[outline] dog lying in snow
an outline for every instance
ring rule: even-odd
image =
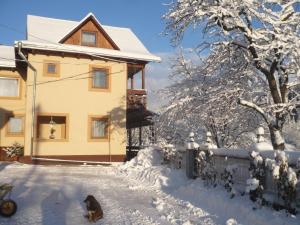
[[[96,222],[98,220],[103,218],[103,212],[99,203],[95,198],[93,195],[88,195],[84,201],[85,204],[86,202],[86,206],[88,214],[84,216],[90,221],[88,222]]]

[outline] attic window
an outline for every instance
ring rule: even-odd
[[[82,39],[81,43],[82,45],[91,46],[96,46],[96,32],[92,32],[82,31]]]

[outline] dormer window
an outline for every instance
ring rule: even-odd
[[[82,31],[82,35],[81,44],[87,46],[96,46],[96,32],[94,32]]]

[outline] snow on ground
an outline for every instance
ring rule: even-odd
[[[200,180],[187,180],[183,170],[175,170],[161,164],[161,156],[159,151],[150,148],[140,152],[136,158],[124,165],[107,167],[101,166],[43,166],[23,165],[18,163],[12,164],[0,163],[0,183],[6,182],[13,183],[15,187],[12,197],[18,204],[18,211],[12,218],[6,218],[0,217],[0,225],[35,225],[39,224],[48,225],[79,225],[89,224],[83,216],[85,212],[83,201],[87,194],[92,194],[99,200],[104,212],[104,219],[95,224],[111,224],[115,225],[128,224],[180,224],[184,225],[199,224],[206,224],[211,225],[216,224],[233,225],[244,224],[259,225],[270,224],[275,225],[300,224],[300,218],[288,216],[283,212],[277,212],[267,208],[252,210],[253,204],[249,201],[247,196],[231,199],[222,187],[207,189]]]

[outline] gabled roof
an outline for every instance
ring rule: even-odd
[[[31,43],[35,42],[40,45],[44,43],[45,44],[57,44],[68,34],[82,23],[86,19],[93,14],[88,14],[84,19],[79,22],[75,21],[55,19],[51,18],[37,16],[27,15],[27,40]],[[148,60],[146,61],[160,61],[160,58],[149,53],[149,52],[143,44],[129,28],[123,28],[117,27],[107,26],[100,24],[103,29],[118,47],[121,50],[117,52],[121,53],[125,57],[127,52],[132,58],[135,54],[147,56]],[[82,46],[83,51],[86,47]],[[99,49],[100,52],[105,49]],[[91,50],[95,52],[95,49]],[[97,18],[93,15],[95,19]]]
[[[14,47],[10,46],[8,46],[0,45],[0,67],[13,68],[17,67],[16,66],[15,59],[15,52]]]
[[[97,19],[94,15],[93,13],[88,13],[88,15],[84,18],[65,35],[59,42],[59,43],[63,43],[69,37],[73,35],[77,30],[81,28],[82,25],[86,23],[86,22],[90,20],[94,21],[94,22],[98,28],[104,35],[108,40],[114,48],[119,50],[119,48],[114,42],[103,28],[99,21]]]

